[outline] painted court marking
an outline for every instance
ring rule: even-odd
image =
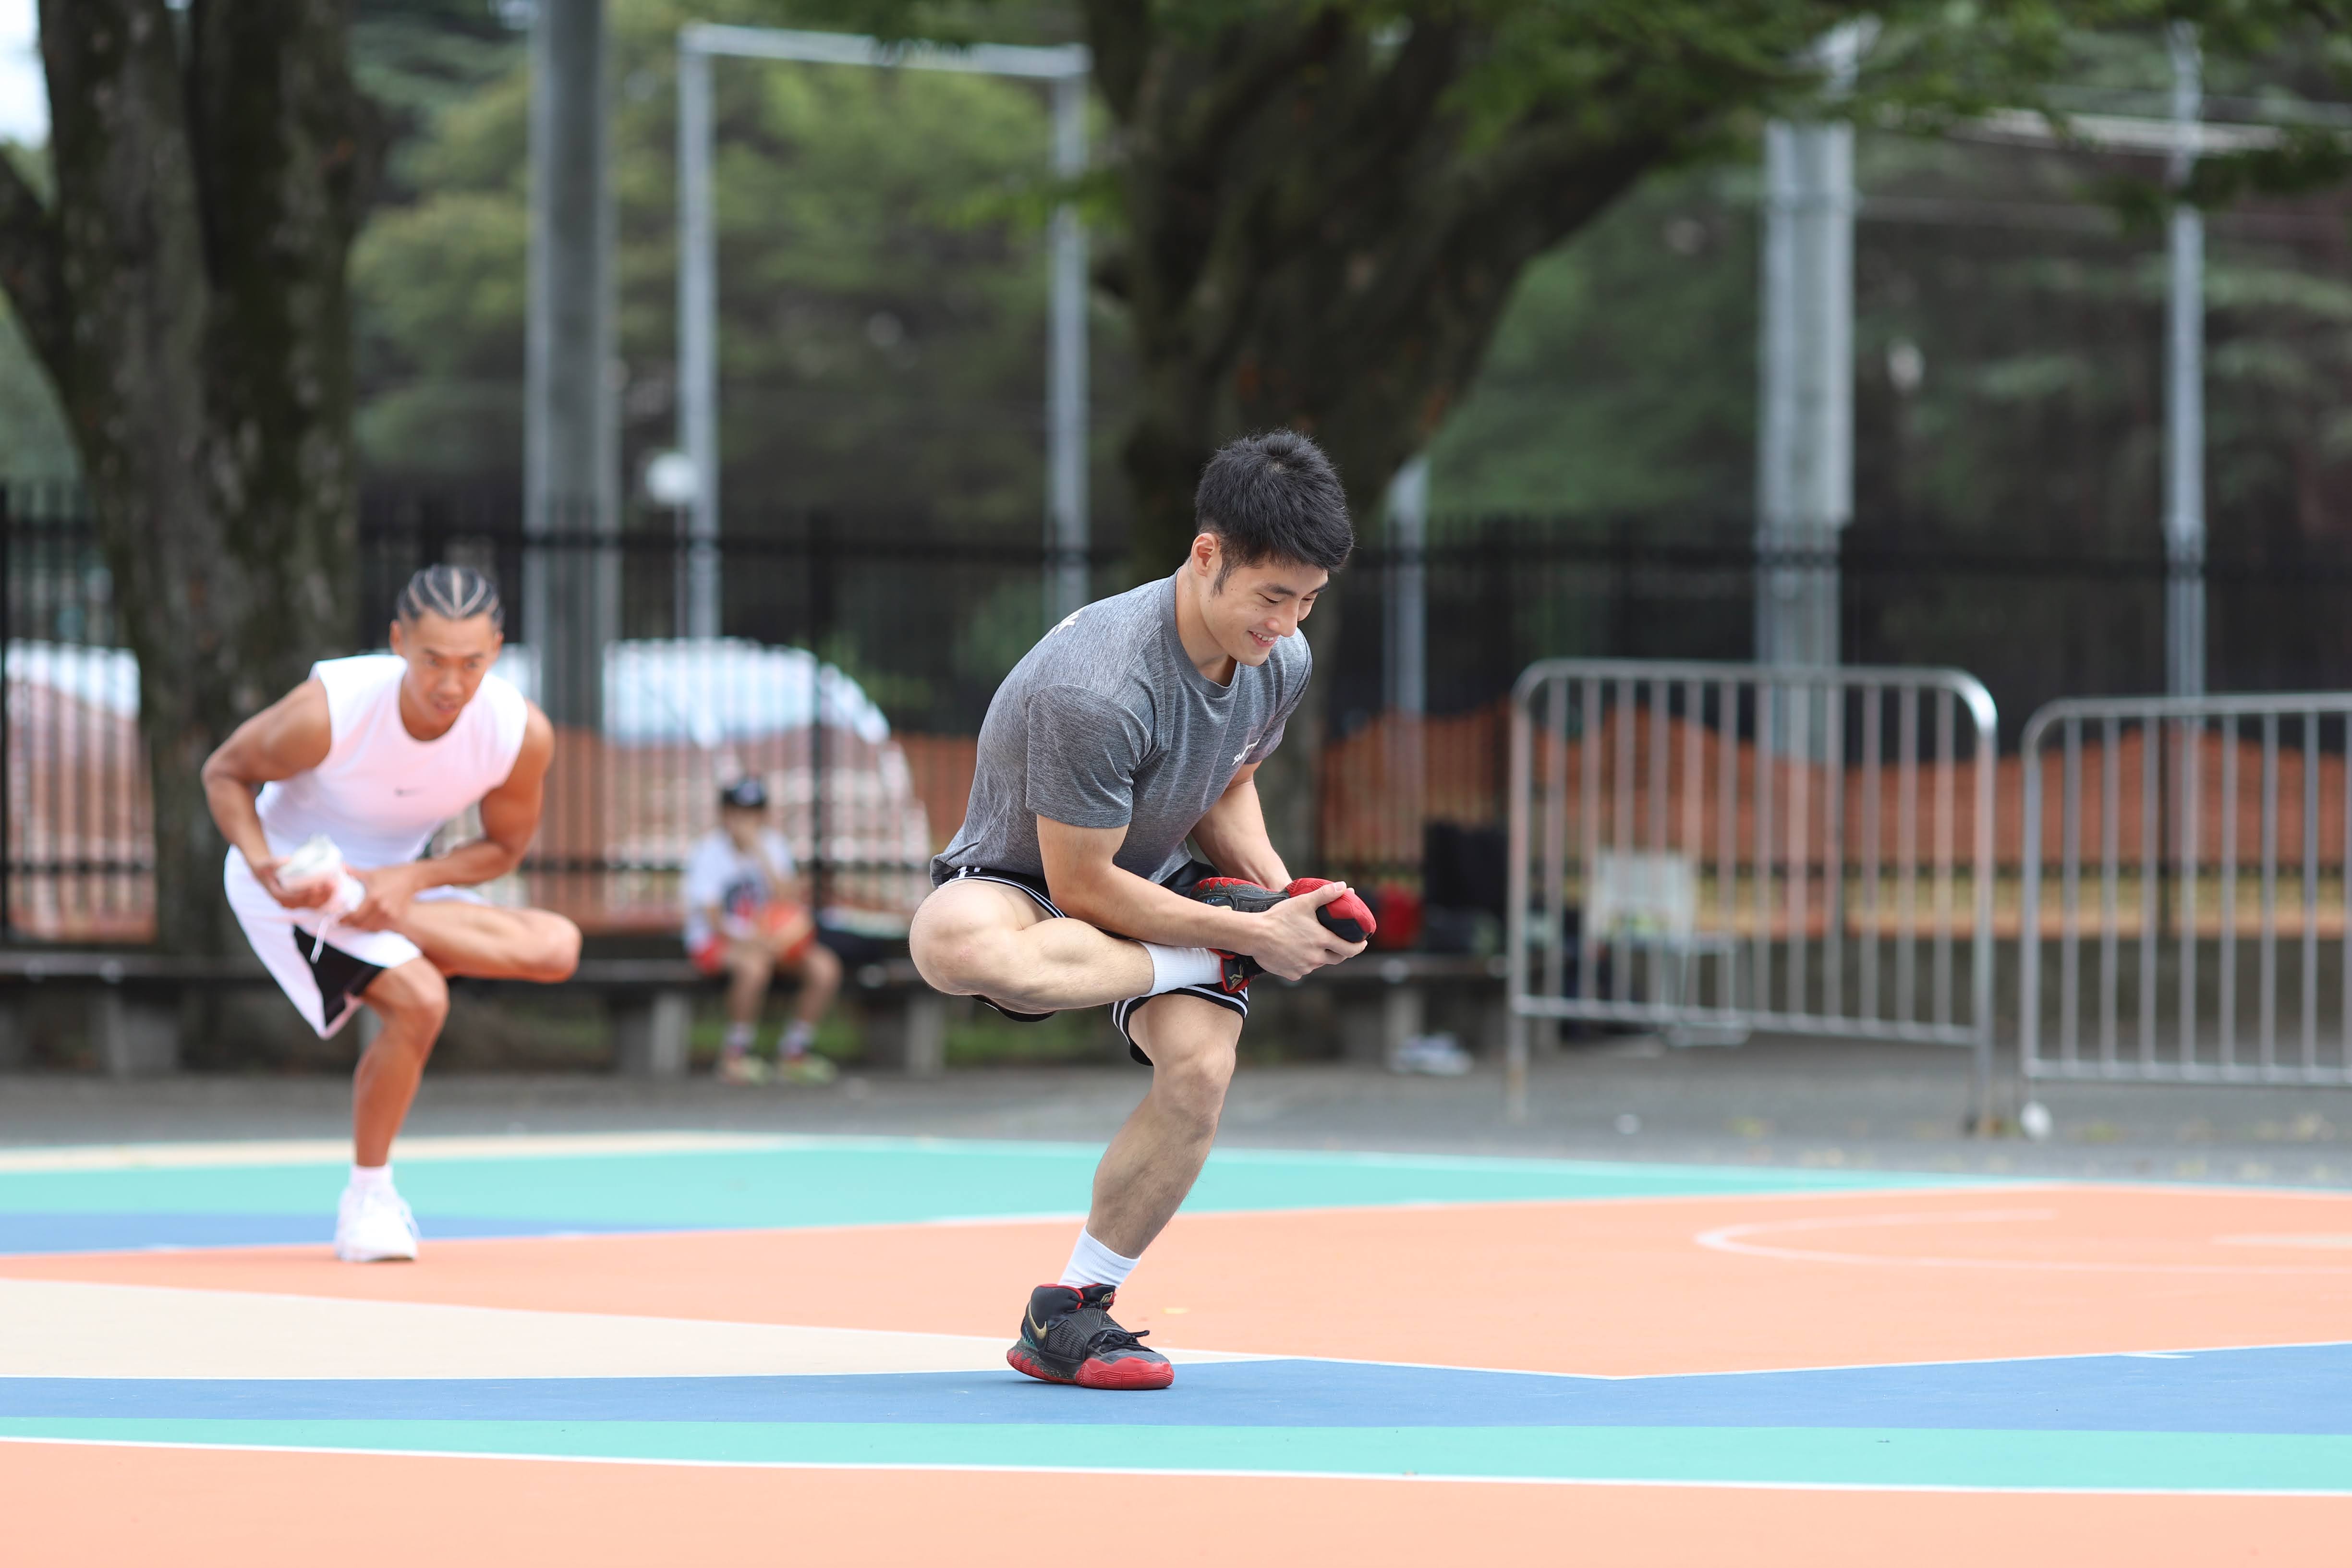
[[[2283,1265],[2084,1259],[1950,1257],[1852,1252],[1769,1245],[1750,1238],[1769,1236],[1855,1230],[2031,1224],[2059,1219],[2056,1210],[2038,1209],[1829,1216],[1754,1222],[1717,1227],[1694,1236],[1695,1244],[1708,1250],[1782,1260],[1881,1267],[2011,1270],[2077,1273],[2130,1273],[2289,1276],[2352,1275],[2352,1268]],[[2212,1238],[2217,1244],[2247,1246],[2352,1247],[2352,1237],[2223,1237]]]
[[[662,1133],[419,1140],[402,1155],[428,1244],[415,1268],[339,1267],[322,1246],[345,1149],[324,1140],[1,1152],[0,1307],[0,1531],[37,1562],[299,1562],[372,1495],[403,1499],[397,1562],[657,1561],[693,1520],[698,1562],[1034,1562],[1038,1518],[1150,1519],[1137,1561],[1428,1563],[1472,1538],[1491,1560],[1661,1563],[1961,1568],[1989,1549],[2011,1563],[2337,1563],[2352,1506],[2352,1194],[1442,1156],[1228,1150],[1122,1294],[1121,1321],[1201,1345],[1167,1394],[1109,1398],[1028,1383],[1002,1365],[1020,1297],[1066,1255],[1096,1145]]]

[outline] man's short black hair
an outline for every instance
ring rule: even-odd
[[[1194,497],[1198,526],[1220,538],[1223,560],[1218,584],[1234,567],[1279,560],[1339,571],[1346,563],[1355,542],[1343,489],[1328,458],[1310,437],[1288,429],[1277,429],[1236,439],[1218,450],[1204,469]]]

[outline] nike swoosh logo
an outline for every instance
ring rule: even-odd
[[[1046,1331],[1036,1321],[1033,1311],[1024,1314],[1028,1331],[1041,1343]]]

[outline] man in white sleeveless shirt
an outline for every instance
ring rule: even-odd
[[[242,725],[204,764],[209,808],[230,847],[224,875],[228,901],[258,956],[320,1037],[336,1034],[361,1004],[376,1012],[383,1029],[360,1058],[354,1079],[354,1164],[339,1208],[335,1255],[351,1262],[415,1258],[417,1226],[391,1183],[390,1152],[448,1010],[447,975],[561,982],[576,967],[581,934],[571,921],[547,910],[493,908],[469,889],[514,869],[537,829],[554,736],[547,718],[492,669],[503,640],[497,588],[478,572],[444,564],[419,571],[398,597],[388,654],[320,661],[293,691]],[[439,857],[419,858],[436,829],[478,804],[484,837]]]

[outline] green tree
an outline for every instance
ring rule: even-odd
[[[0,280],[67,416],[142,683],[141,727],[150,751],[155,807],[159,938],[173,950],[216,950],[226,935],[216,890],[221,850],[197,786],[197,765],[238,720],[299,678],[310,660],[346,638],[355,496],[345,262],[372,174],[375,123],[350,78],[348,7],[338,0],[194,0],[182,14],[159,0],[42,0],[39,32],[52,116],[50,195],[0,158]]]
[[[2332,0],[2235,0],[2163,5],[2145,0],[1840,3],[1835,0],[1088,0],[1079,9],[1102,97],[1118,132],[1108,174],[1120,228],[1098,271],[1104,287],[1127,308],[1138,361],[1139,408],[1123,449],[1144,561],[1165,558],[1189,526],[1192,479],[1216,443],[1243,429],[1288,424],[1316,432],[1367,510],[1400,461],[1427,445],[1473,381],[1516,282],[1528,265],[1597,218],[1650,173],[1720,152],[1749,132],[1759,112],[1803,107],[1821,87],[1808,48],[1838,24],[1870,16],[1881,28],[1847,108],[1859,114],[1929,116],[2001,102],[2037,102],[2078,28],[2147,27],[2171,14],[2200,22],[2216,53],[2246,52],[2299,26],[2338,52],[2347,8]],[[905,0],[841,0],[836,15],[907,36],[966,37],[974,13]]]
[[[1509,513],[1526,517],[1685,514],[1717,521],[1743,516],[1753,486],[1757,286],[1755,178],[1746,168],[1667,169],[1648,178],[1610,213],[1525,269],[1471,386],[1431,444],[1433,499],[1441,527],[1475,516]]]
[[[822,505],[856,511],[937,512],[959,531],[1034,538],[1041,510],[1045,265],[1034,191],[1047,161],[1050,130],[1039,89],[989,79],[725,60],[718,63],[715,136],[726,490],[746,527],[762,507]],[[372,472],[416,479],[510,479],[520,464],[529,79],[520,59],[434,111],[420,136],[392,161],[402,195],[375,214],[353,258],[361,364],[360,434]],[[673,67],[677,28],[687,20],[776,20],[776,5],[614,0],[614,155],[625,443],[629,467],[674,440],[675,139]]]

